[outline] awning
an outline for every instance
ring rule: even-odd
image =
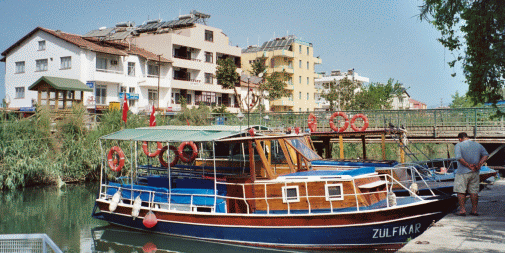
[[[108,140],[144,141],[171,142],[177,142],[190,141],[199,142],[216,141],[225,138],[235,136],[246,130],[245,127],[233,126],[216,125],[214,126],[170,126],[148,127],[133,129],[126,129],[102,137],[99,139]]]
[[[89,88],[87,85],[80,81],[76,79],[63,78],[59,77],[42,76],[41,78],[40,78],[29,87],[28,90],[36,90],[37,86],[44,83],[49,85],[55,89],[58,90],[82,91],[93,91],[93,89]]]

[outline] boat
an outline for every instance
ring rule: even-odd
[[[402,185],[389,175],[376,173],[374,166],[347,170],[312,170],[311,162],[322,158],[311,148],[308,134],[261,134],[240,126],[159,126],[124,130],[101,137],[99,145],[103,148],[100,188],[92,213],[93,217],[120,226],[155,233],[214,242],[276,248],[332,250],[339,249],[397,249],[426,230],[432,224],[456,208],[457,199],[453,196],[440,195],[420,196],[404,187],[412,195],[397,197],[391,192],[392,182]],[[159,142],[158,149],[170,152],[161,152],[158,157],[149,157],[150,152],[142,151],[139,144],[146,142]]]

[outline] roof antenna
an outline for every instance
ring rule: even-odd
[[[248,43],[249,38],[247,36],[247,41],[246,48],[249,47],[249,41]]]

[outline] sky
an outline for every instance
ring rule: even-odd
[[[269,0],[240,1],[188,0],[181,1],[131,0],[86,1],[78,0],[0,0],[0,53],[5,50],[38,26],[46,28],[80,35],[103,26],[111,27],[120,22],[132,21],[139,25],[147,20],[160,18],[165,21],[176,19],[179,14],[188,14],[192,9],[211,15],[207,25],[221,29],[229,38],[232,44],[244,48],[250,45],[260,44],[273,38],[288,35],[296,35],[299,39],[313,43],[314,55],[322,58],[322,64],[316,66],[316,72],[325,71],[354,69],[360,76],[367,77],[373,82],[385,83],[391,78],[403,84],[412,99],[425,103],[430,108],[449,104],[452,100],[451,96],[458,92],[463,95],[468,90],[460,65],[450,69],[446,62],[453,60],[454,56],[436,40],[441,35],[434,27],[418,18],[419,7],[424,2],[420,0],[321,0],[314,1],[294,0],[287,1]],[[5,97],[5,63],[0,62],[0,99]],[[455,78],[450,75],[456,73]]]

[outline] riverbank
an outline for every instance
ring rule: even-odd
[[[480,216],[467,216],[463,217],[450,214],[445,217],[436,223],[421,235],[410,242],[397,252],[403,253],[418,252],[473,252],[503,252],[505,248],[505,179],[500,179],[491,184],[487,185],[479,194],[479,212]],[[471,204],[469,199],[465,205],[468,212],[471,208]]]

